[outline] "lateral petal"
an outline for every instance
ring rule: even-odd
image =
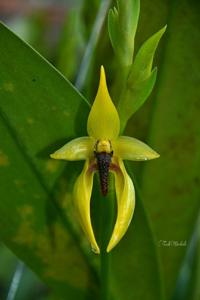
[[[93,184],[93,180],[94,172],[90,167],[89,160],[86,160],[84,167],[79,177],[78,177],[74,186],[73,199],[74,197],[74,204],[76,208],[81,226],[86,235],[86,236],[90,243],[93,251],[98,254],[100,253],[100,250],[97,244],[94,234],[91,222],[90,211],[90,205],[91,195]]]
[[[132,180],[131,179],[127,173],[123,162],[120,158],[117,163],[118,167],[114,169],[115,183],[117,202],[117,217],[113,232],[107,248],[107,252],[109,252],[114,248],[124,235],[126,232],[128,228],[132,218],[135,206],[135,192]]]
[[[93,147],[94,141],[89,137],[81,137],[72,140],[56,151],[52,154],[51,153],[50,157],[56,159],[60,159],[72,161],[79,160],[83,160],[87,159],[92,155],[93,151]]]
[[[131,137],[125,136],[120,136],[117,140],[113,142],[113,148],[115,155],[120,157],[121,159],[126,160],[141,161],[154,159],[159,157],[160,155],[152,149],[146,144],[137,139]]]
[[[119,133],[120,127],[120,122],[118,113],[110,97],[107,86],[105,72],[103,66],[101,66],[100,78],[99,85],[96,97],[92,106],[88,119],[87,126],[88,135],[97,139],[116,139]]]

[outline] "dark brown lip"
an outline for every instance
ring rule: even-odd
[[[106,196],[108,192],[109,182],[109,172],[111,164],[112,156],[113,156],[113,152],[109,153],[105,152],[99,152],[101,153],[95,152],[94,153],[94,154],[97,160],[97,166],[100,180],[101,192],[103,196]]]

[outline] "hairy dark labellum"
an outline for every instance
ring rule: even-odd
[[[97,160],[97,165],[99,174],[101,190],[103,196],[106,196],[108,192],[108,191],[109,171],[111,163],[113,152],[109,153],[105,152],[101,152],[99,153],[95,151],[94,153]]]

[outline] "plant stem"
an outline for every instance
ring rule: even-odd
[[[108,300],[109,298],[109,255],[106,251],[107,243],[108,239],[108,235],[110,231],[110,224],[107,224],[105,216],[106,217],[108,214],[108,205],[104,205],[104,202],[103,205],[101,203],[101,222],[102,220],[101,229],[101,249],[100,260],[101,268],[100,272],[101,288],[101,295],[100,299],[103,300]],[[107,204],[110,199],[102,199],[103,201],[106,200]],[[109,226],[105,227],[105,225],[106,224]]]
[[[113,227],[114,215],[114,193],[112,192],[114,183],[114,178],[110,177],[110,189],[111,191],[107,197],[103,197],[99,200],[101,201],[100,208],[100,216],[101,220],[100,225],[100,244],[101,248],[100,261],[101,267],[100,272],[101,290],[100,299],[103,300],[109,300],[110,298],[109,282],[110,264],[111,253],[107,253],[106,250],[108,243],[110,239]]]
[[[109,266],[109,254],[102,250],[100,260],[101,258],[101,295],[100,299],[103,300],[109,300]]]
[[[104,22],[105,18],[107,15],[107,11],[110,5],[111,1],[112,0],[102,0],[97,15],[88,43],[83,57],[75,84],[79,91],[81,90],[85,82],[89,67],[92,59],[92,55],[93,53],[99,38]]]

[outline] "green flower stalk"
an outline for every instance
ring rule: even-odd
[[[136,54],[134,52],[135,39],[139,17],[140,11],[140,0],[117,0],[114,8],[110,9],[108,17],[108,28],[110,39],[116,59],[117,65],[115,72],[115,80],[114,91],[116,100],[118,104],[118,110],[120,115],[121,127],[121,133],[124,130],[128,121],[132,116],[145,102],[151,93],[155,84],[157,75],[157,69],[156,67],[152,69],[153,65],[154,56],[160,40],[165,32],[167,27],[166,25],[146,40],[141,46]]]
[[[120,121],[118,113],[111,99],[107,88],[105,72],[103,66],[101,68],[100,80],[97,94],[88,117],[87,126],[88,136],[73,139],[50,156],[55,159],[61,159],[70,161],[81,160],[86,160],[82,172],[75,182],[73,194],[74,201],[78,214],[80,223],[89,241],[94,252],[99,254],[100,250],[95,238],[91,222],[90,211],[90,204],[93,185],[93,179],[95,172],[99,173],[102,196],[105,196],[108,191],[108,182],[109,172],[114,173],[117,204],[117,216],[116,221],[111,238],[107,247],[107,252],[111,251],[118,243],[127,231],[133,215],[135,206],[135,193],[133,183],[124,166],[123,160],[127,160],[140,161],[154,159],[160,156],[157,153],[144,143],[134,138],[125,136],[119,136],[120,130]]]

